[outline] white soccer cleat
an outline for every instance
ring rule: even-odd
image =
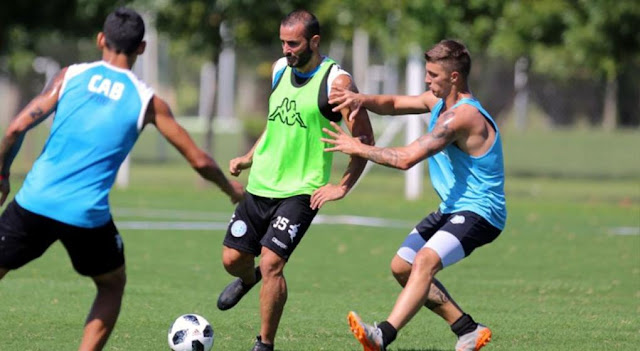
[[[363,351],[385,351],[385,348],[381,330],[376,326],[369,325],[363,322],[355,312],[351,311],[348,315],[348,320],[350,328],[356,339],[363,345],[364,349]]]
[[[475,330],[460,337],[459,338],[455,348],[456,351],[478,351],[488,343],[491,339],[492,333],[490,329],[483,325],[479,324]]]

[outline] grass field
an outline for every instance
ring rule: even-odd
[[[638,133],[613,134],[569,132],[535,137],[527,135],[505,135],[509,218],[506,229],[496,242],[475,252],[471,257],[443,271],[438,276],[465,310],[494,330],[494,339],[485,350],[633,350],[640,342],[640,172]],[[184,163],[171,162],[163,165],[140,162],[133,164],[130,189],[113,191],[111,202],[126,245],[129,282],[119,322],[106,349],[111,350],[166,350],[166,331],[173,319],[189,311],[208,317],[216,333],[214,350],[249,350],[259,329],[257,288],[232,310],[221,312],[214,307],[219,292],[231,280],[219,263],[224,230],[144,230],[124,229],[131,222],[187,221],[208,225],[227,222],[234,207],[215,188],[203,185]],[[278,351],[327,350],[361,350],[347,328],[346,313],[354,309],[367,321],[381,321],[389,312],[400,289],[389,273],[388,263],[411,226],[438,206],[435,195],[428,187],[421,199],[412,203],[402,198],[404,184],[401,172],[377,168],[343,201],[328,204],[320,213],[328,216],[345,214],[393,219],[407,224],[406,228],[396,226],[387,228],[334,224],[314,224],[286,267],[289,297],[275,346]],[[62,247],[56,243],[42,258],[5,277],[0,286],[0,350],[76,350],[83,322],[93,296],[92,282],[75,274]],[[425,309],[402,331],[390,351],[451,351],[456,340],[446,324]],[[14,191],[19,188],[20,166],[28,170],[28,162],[16,163]],[[233,142],[224,139],[217,141],[217,151]],[[230,156],[222,153],[219,158],[224,165]]]

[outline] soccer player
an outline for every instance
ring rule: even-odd
[[[230,173],[236,176],[251,166],[245,199],[239,203],[229,225],[224,241],[222,259],[225,269],[232,275],[238,277],[225,288],[219,297],[217,305],[222,311],[231,308],[262,278],[260,294],[261,329],[254,346],[253,351],[273,350],[276,333],[287,297],[287,288],[283,270],[292,253],[305,234],[318,210],[327,202],[342,199],[356,182],[364,168],[366,160],[353,156],[339,184],[329,184],[333,154],[322,151],[329,145],[320,141],[322,129],[350,114],[349,108],[334,113],[328,102],[329,91],[338,88],[355,90],[351,77],[331,59],[320,54],[320,27],[315,15],[302,9],[288,14],[281,22],[280,37],[284,57],[274,63],[267,126],[261,137],[246,155],[230,160]],[[367,114],[363,108],[355,119],[345,122],[352,135],[367,143],[373,143],[373,134]],[[258,267],[254,268],[256,256],[261,256]]]
[[[42,255],[52,243],[59,239],[68,252],[74,268],[80,275],[91,277],[96,284],[97,294],[87,318],[79,351],[102,350],[117,321],[126,281],[123,242],[112,219],[108,201],[108,196],[120,165],[132,148],[144,126],[151,123],[181,153],[201,176],[217,185],[236,203],[244,196],[242,184],[227,179],[215,161],[195,144],[189,135],[175,120],[168,105],[130,71],[136,59],[145,49],[143,20],[139,14],[127,8],[119,8],[107,16],[102,31],[97,36],[97,45],[102,53],[102,61],[77,64],[64,68],[48,85],[41,94],[34,98],[11,122],[0,145],[0,206],[4,203],[10,191],[9,175],[11,164],[19,149],[26,132],[55,112],[50,134],[41,154],[28,174],[21,189],[0,217],[0,279],[10,270],[17,269]]]
[[[503,159],[500,135],[497,125],[489,114],[472,95],[467,80],[471,65],[470,55],[463,44],[452,40],[443,40],[425,53],[426,63],[426,82],[431,90],[417,96],[364,95],[338,89],[332,93],[330,102],[338,105],[336,109],[350,107],[355,113],[362,107],[382,115],[413,114],[431,112],[428,133],[408,145],[401,147],[380,148],[364,144],[348,135],[337,125],[325,130],[329,137],[321,140],[334,145],[326,151],[337,151],[371,160],[381,165],[405,170],[428,157],[431,182],[442,201],[438,209],[419,222],[401,245],[391,263],[392,272],[403,288],[387,320],[375,326],[363,323],[355,312],[350,312],[348,318],[351,330],[367,351],[384,350],[396,337],[397,331],[404,327],[422,306],[426,306],[445,320],[457,336],[456,351],[477,351],[490,341],[491,329],[477,323],[454,302],[442,284],[434,278],[436,273],[470,255],[474,249],[493,241],[503,230],[506,218]]]

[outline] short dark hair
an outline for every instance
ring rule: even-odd
[[[456,71],[462,74],[465,80],[468,76],[471,68],[471,60],[470,55],[466,47],[461,43],[454,40],[447,39],[439,42],[424,54],[427,62],[440,63],[450,72]]]
[[[301,22],[303,23],[305,29],[305,33],[304,35],[305,39],[309,40],[315,35],[320,35],[320,26],[317,18],[310,12],[306,10],[295,10],[287,15],[281,22],[281,26],[291,26]]]
[[[129,55],[136,51],[141,43],[145,33],[145,27],[143,19],[136,11],[124,7],[120,7],[108,15],[103,26],[103,32],[105,36],[107,47],[119,53],[124,53]]]

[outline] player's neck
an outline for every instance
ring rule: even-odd
[[[472,98],[473,96],[468,86],[461,87],[461,88],[453,86],[451,91],[447,96],[445,100],[445,105],[448,108],[454,105],[461,100],[465,98]]]
[[[320,53],[315,53],[307,63],[302,67],[296,68],[297,71],[301,73],[308,73],[312,71],[318,67],[322,61],[323,59],[322,55],[318,54]]]
[[[119,54],[113,51],[107,50],[103,50],[102,60],[108,63],[113,66],[124,69],[130,70],[135,62],[136,58],[136,55],[131,55]]]

